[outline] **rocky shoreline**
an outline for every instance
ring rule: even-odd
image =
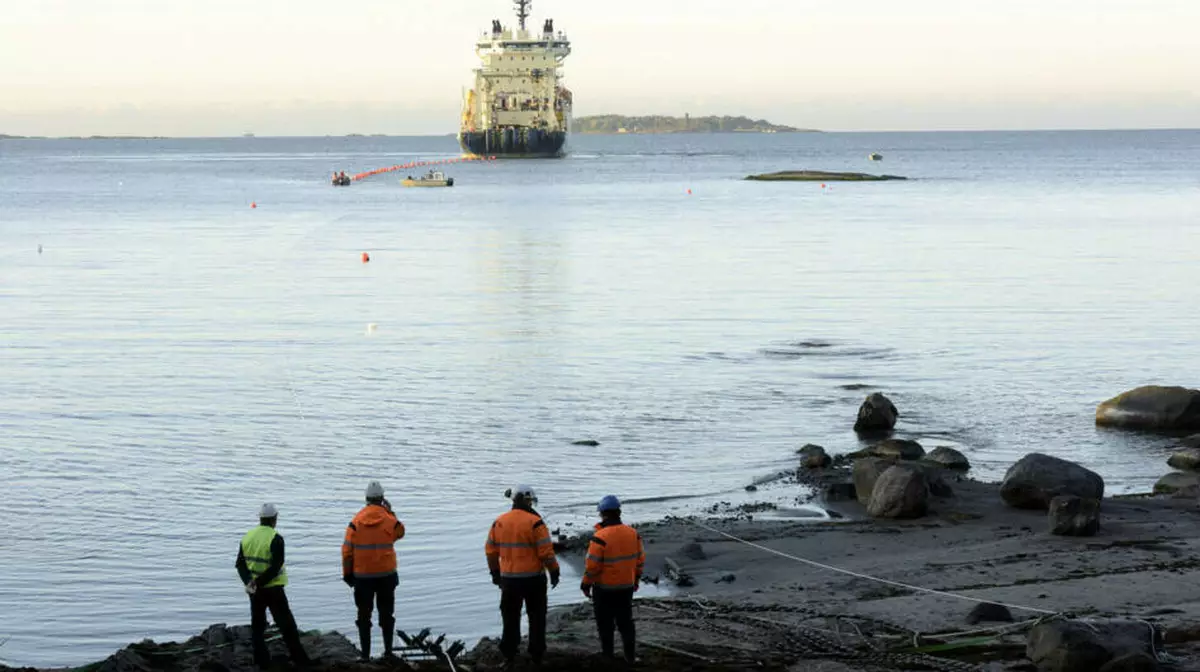
[[[1200,560],[1200,436],[1187,436],[1169,462],[1187,482],[1177,487],[1155,486],[1156,493],[1104,497],[1104,480],[1081,464],[1031,452],[1012,466],[999,484],[971,480],[966,455],[946,447],[926,452],[919,443],[890,436],[900,411],[880,393],[864,400],[855,428],[870,446],[856,453],[832,456],[817,445],[797,449],[797,466],[780,487],[795,487],[807,509],[741,508],[718,516],[673,517],[638,526],[647,546],[647,581],[673,586],[673,596],[635,601],[642,670],[778,670],[822,672],[875,672],[917,670],[1012,672],[1200,671],[1200,583],[1194,581]],[[218,625],[183,644],[137,643],[79,672],[250,672],[249,628]],[[305,633],[305,644],[320,670],[500,670],[501,659],[491,639],[449,662],[438,648],[425,661],[356,663],[357,650],[339,633]],[[1156,431],[1187,431],[1200,425],[1200,391],[1177,388],[1140,388],[1101,404],[1096,422],[1139,426],[1141,412]],[[611,670],[615,664],[599,657],[590,606],[582,601],[551,613],[545,670]],[[586,538],[580,535],[557,543],[563,564],[581,568]],[[1167,413],[1154,400],[1166,400]]]

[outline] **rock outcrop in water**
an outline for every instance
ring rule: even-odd
[[[808,444],[796,451],[800,457],[802,466],[808,469],[816,469],[830,467],[832,460],[823,447],[813,444]]]
[[[893,175],[876,175],[853,172],[834,172],[807,170],[793,170],[751,175],[747,176],[744,180],[759,181],[790,181],[813,182],[862,182],[906,180],[906,177]]]
[[[1014,508],[1047,510],[1053,497],[1064,495],[1100,500],[1103,496],[1105,482],[1099,475],[1073,462],[1044,454],[1033,453],[1025,456],[1008,469],[1001,484],[1000,493],[1003,500]]]
[[[900,439],[887,439],[880,442],[871,448],[871,453],[876,456],[887,459],[912,460],[922,459],[926,454],[924,448],[916,441]]]
[[[894,427],[900,414],[891,400],[881,393],[876,392],[868,396],[860,407],[854,427],[855,431],[861,433],[883,433],[890,432]]]
[[[1100,404],[1096,411],[1096,425],[1155,430],[1177,430],[1200,429],[1200,390],[1181,387],[1143,386],[1123,393]]]
[[[938,446],[923,458],[925,461],[937,464],[945,468],[960,471],[966,471],[970,469],[970,463],[964,454],[957,450],[946,446]]]
[[[1200,474],[1192,472],[1171,472],[1159,479],[1155,484],[1152,491],[1156,494],[1174,494],[1189,488],[1196,488],[1200,487]]]

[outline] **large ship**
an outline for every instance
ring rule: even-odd
[[[541,158],[563,156],[571,119],[572,94],[560,84],[560,67],[570,52],[570,43],[565,34],[554,29],[553,19],[546,19],[540,33],[527,29],[531,0],[515,0],[518,22],[515,30],[493,19],[491,30],[483,34],[476,44],[476,52],[483,64],[475,70],[475,87],[465,93],[459,139],[462,149],[471,155],[507,158]]]

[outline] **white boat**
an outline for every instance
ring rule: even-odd
[[[419,178],[415,178],[409,176],[402,180],[401,184],[406,187],[450,187],[454,185],[454,178],[448,177],[441,171],[431,171]]]

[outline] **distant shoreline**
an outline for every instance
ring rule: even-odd
[[[779,133],[820,132],[813,129],[805,129],[772,123],[764,119],[754,119],[743,116],[710,116],[692,117],[688,115],[681,117],[659,115],[637,116],[606,114],[580,117],[573,120],[572,131],[581,134],[637,134],[712,133]]]

